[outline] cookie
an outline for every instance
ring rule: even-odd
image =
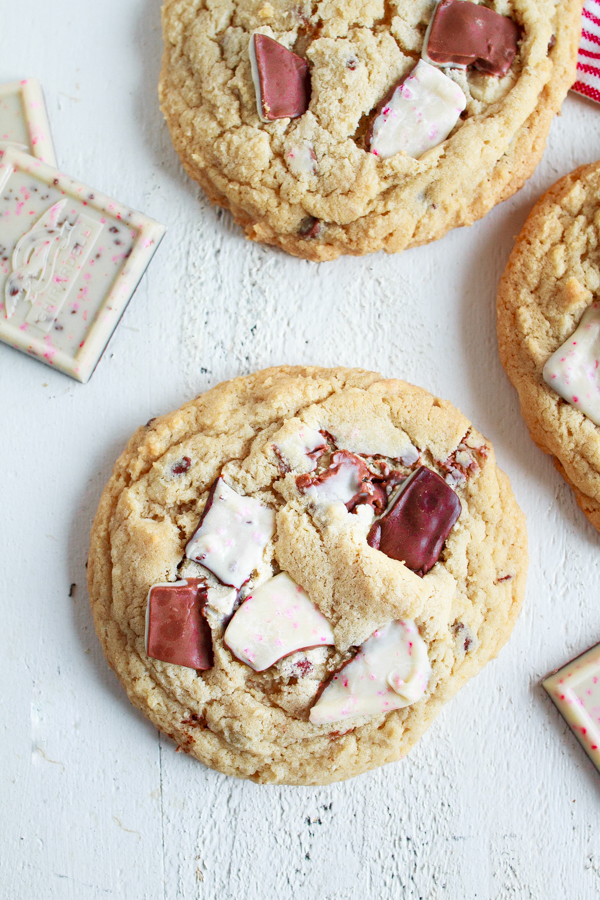
[[[163,7],[164,54],[159,90],[162,109],[183,166],[214,202],[229,209],[249,239],[277,246],[294,255],[316,261],[331,260],[342,254],[362,255],[383,249],[391,253],[439,239],[451,228],[471,224],[521,187],[540,160],[550,124],[574,78],[582,0],[492,0],[474,21],[466,2],[443,0],[428,56],[424,38],[436,10],[435,0],[353,0],[347,3],[271,0],[166,0]]]
[[[506,477],[495,465],[493,448],[454,407],[419,388],[363,370],[278,367],[220,384],[177,411],[153,420],[134,434],[104,491],[92,532],[87,578],[95,624],[105,654],[133,703],[186,752],[223,773],[262,782],[310,785],[342,780],[404,756],[455,692],[497,654],[513,629],[524,591],[527,561],[525,524]]]
[[[600,355],[600,313],[597,300],[600,283],[600,162],[580,168],[558,181],[536,204],[515,244],[499,286],[497,308],[498,338],[501,359],[508,375],[519,394],[522,413],[533,439],[540,448],[554,457],[556,467],[573,489],[580,507],[594,526],[600,531],[600,381],[598,374]]]

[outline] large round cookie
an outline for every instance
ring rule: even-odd
[[[499,286],[497,307],[499,348],[502,361],[509,377],[519,394],[522,412],[533,439],[542,450],[554,456],[556,467],[574,490],[580,507],[595,527],[600,530],[600,428],[576,404],[582,403],[577,390],[570,403],[549,384],[560,388],[551,371],[547,384],[543,377],[544,368],[555,352],[571,339],[586,310],[590,310],[600,287],[600,162],[580,168],[558,181],[535,205],[515,245]]]
[[[421,389],[362,370],[277,367],[221,384],[177,411],[153,420],[138,430],[116,464],[94,522],[89,559],[89,589],[96,628],[106,656],[136,706],[191,755],[222,772],[263,782],[315,785],[340,780],[404,756],[452,695],[498,653],[514,626],[524,591],[527,561],[525,523],[505,475],[496,467],[493,449],[458,410]],[[224,646],[223,631],[232,611],[221,607],[207,611],[215,663],[204,672],[151,659],[145,651],[145,620],[148,591],[154,584],[202,577],[220,599],[227,591],[210,571],[185,558],[186,544],[196,530],[211,487],[220,474],[233,491],[259,501],[276,513],[275,530],[237,602],[283,571],[307,592],[314,615],[328,619],[336,645],[293,653],[263,671],[255,671]],[[367,501],[350,513],[343,502],[321,502],[304,489],[332,464],[333,443],[346,450],[341,456],[383,473],[394,470],[397,482],[421,468],[459,502],[460,514],[435,565],[422,577],[367,543],[374,512]],[[416,702],[391,712],[345,719],[334,724],[311,724],[308,717],[322,686],[372,633],[392,622],[414,620],[421,636],[413,639],[425,649],[426,676]],[[323,444],[311,457],[304,455],[303,444]]]
[[[370,117],[391,87],[415,66],[435,4],[432,0],[354,0],[344,3],[321,0],[310,4],[299,0],[166,0],[163,9],[164,54],[160,85],[161,104],[176,149],[188,174],[202,185],[211,200],[229,209],[250,239],[279,246],[291,254],[317,261],[334,259],[342,253],[358,255],[381,250],[395,252],[440,238],[451,228],[472,223],[521,187],[540,159],[552,119],[574,79],[582,0],[495,0],[485,5],[514,19],[523,29],[518,53],[507,76],[497,78],[471,69],[446,72],[464,91],[468,107],[449,138],[417,160],[401,152],[383,161],[364,149]],[[262,123],[258,115],[248,49],[250,36],[259,29],[310,62],[312,94],[308,111],[298,118]]]

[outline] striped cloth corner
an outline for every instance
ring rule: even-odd
[[[578,52],[577,71],[577,79],[571,89],[600,103],[600,0],[585,0],[582,16],[582,34]]]

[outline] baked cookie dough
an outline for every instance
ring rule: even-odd
[[[222,383],[180,409],[140,427],[115,465],[93,525],[88,571],[89,589],[96,629],[106,656],[134,704],[186,752],[221,772],[265,783],[326,784],[404,757],[453,694],[499,652],[513,628],[524,592],[527,562],[525,522],[505,475],[496,467],[493,448],[452,405],[406,383],[358,369],[277,367]],[[149,591],[153,607],[147,645],[152,655],[174,658],[166,594],[184,609],[200,583],[203,591],[202,612],[187,631],[188,638],[202,628],[207,636],[190,649],[176,636],[176,652],[193,653],[177,665],[151,658],[146,651],[145,626]],[[396,511],[406,496],[404,522],[421,522],[407,565],[383,551],[403,514],[380,516],[388,504]]]
[[[331,260],[342,254],[361,255],[383,249],[391,254],[441,238],[450,228],[471,224],[524,185],[542,155],[550,124],[574,78],[582,0],[492,0],[484,5],[502,15],[511,17],[522,30],[517,52],[507,75],[499,77],[470,68],[439,69],[463,91],[467,106],[448,138],[416,159],[401,151],[384,160],[366,149],[376,109],[393,87],[414,69],[421,56],[426,31],[435,9],[435,0],[315,0],[166,0],[163,7],[164,56],[159,89],[161,104],[176,149],[188,174],[202,186],[211,200],[229,209],[249,239],[277,246],[294,255],[316,261]],[[272,38],[310,64],[311,102],[305,114],[264,123],[259,116],[249,53],[250,37],[258,32]]]
[[[499,286],[497,307],[498,337],[501,359],[509,377],[519,394],[522,412],[533,439],[540,448],[553,456],[557,468],[574,490],[579,505],[593,525],[600,531],[600,407],[598,294],[600,287],[600,166],[598,162],[580,168],[558,181],[536,204],[518,238]]]

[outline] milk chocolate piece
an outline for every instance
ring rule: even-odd
[[[2,246],[0,272],[0,340],[85,383],[89,379],[158,245],[165,231],[162,225],[92,189],[25,153],[10,147],[0,159],[0,242]]]
[[[189,579],[179,582],[154,585],[149,591],[146,618],[146,652],[149,657],[168,663],[204,671],[211,668],[213,664],[212,638],[210,628],[203,614],[207,599],[206,585],[200,579]]]
[[[408,478],[392,508],[372,526],[367,538],[368,544],[391,558],[404,562],[409,568],[423,577],[438,560],[445,542],[461,511],[461,504],[457,495],[439,475],[422,465]]]
[[[268,36],[256,33],[250,40],[250,58],[257,99],[258,113],[262,120],[267,122],[283,118],[295,118],[303,115],[309,107],[311,88],[309,67],[307,62]]]
[[[519,26],[509,17],[503,16],[482,5],[464,0],[441,0],[436,10],[426,46],[427,60],[440,65],[472,65],[478,70],[488,75],[503,76],[507,74],[516,54],[520,31]]]
[[[543,680],[544,687],[597,769],[600,771],[600,643]]]

